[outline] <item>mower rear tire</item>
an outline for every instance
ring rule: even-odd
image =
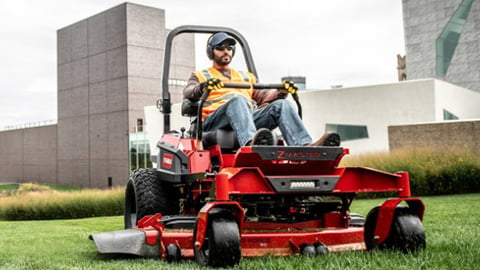
[[[139,220],[146,216],[160,213],[163,215],[169,215],[178,214],[179,208],[177,194],[172,185],[166,182],[162,182],[157,176],[157,172],[155,168],[149,168],[145,169],[138,169],[131,172],[126,188],[125,201],[125,214],[124,218],[125,228],[128,229],[136,226]]]
[[[217,217],[212,219],[207,229],[207,236],[203,245],[200,250],[194,249],[194,254],[197,261],[200,265],[215,267],[226,267],[233,266],[239,263],[241,257],[239,228],[236,222],[232,218]],[[193,239],[196,239],[196,228],[195,230]]]
[[[379,248],[375,240],[375,234],[376,224],[378,217],[378,213],[380,208],[381,207],[377,206],[373,208],[372,208],[367,215],[364,226],[364,240],[366,245],[366,249],[369,250],[374,250]]]
[[[395,211],[394,217],[387,240],[379,244],[376,243],[374,233],[380,207],[376,207],[371,210],[367,216],[364,229],[364,237],[367,250],[384,249],[398,250],[404,253],[407,253],[426,248],[425,231],[420,218],[411,212],[409,208],[403,207],[397,207]]]

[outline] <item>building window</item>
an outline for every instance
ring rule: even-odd
[[[341,138],[342,141],[346,141],[358,139],[362,139],[369,138],[367,126],[357,125],[353,125],[331,124],[326,124],[326,126],[325,130],[328,132],[335,132],[339,134]]]
[[[168,85],[173,86],[179,86],[183,87],[187,85],[187,81],[186,80],[174,79],[169,79],[168,81]]]
[[[137,132],[129,134],[129,167],[130,171],[135,169],[142,168],[151,168],[152,166],[150,147],[148,138],[145,132]]]
[[[436,74],[443,77],[445,76],[454,54],[462,32],[471,8],[472,4],[474,0],[463,0],[460,5],[455,12],[448,22],[439,36],[436,41]]]
[[[443,119],[446,120],[457,120],[460,118],[457,116],[445,109],[443,109]]]
[[[143,119],[139,118],[138,120],[137,118],[137,122],[136,131],[139,132],[143,132]]]

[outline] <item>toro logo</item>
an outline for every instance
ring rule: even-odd
[[[292,151],[278,150],[277,153],[277,159],[302,159],[307,160],[319,158],[321,156],[320,152],[310,152],[300,151],[296,152]]]
[[[171,169],[173,164],[173,155],[168,153],[164,153],[163,155],[162,153],[162,159],[161,166],[166,169]]]

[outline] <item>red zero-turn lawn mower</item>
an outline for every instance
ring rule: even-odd
[[[349,151],[345,148],[334,146],[307,147],[279,145],[239,147],[232,130],[218,130],[211,132],[201,132],[201,107],[208,93],[197,102],[185,101],[182,107],[182,115],[196,117],[189,132],[169,132],[171,107],[168,86],[169,68],[173,38],[180,33],[211,33],[222,31],[234,37],[241,46],[248,70],[257,75],[248,45],[242,35],[232,29],[222,27],[182,26],[171,31],[166,40],[163,76],[163,91],[159,106],[164,116],[164,134],[158,143],[157,168],[139,169],[132,172],[126,188],[125,230],[91,235],[100,253],[116,253],[133,254],[146,257],[158,257],[171,261],[193,257],[202,265],[223,267],[237,264],[242,257],[270,255],[284,256],[297,254],[310,255],[319,255],[337,251],[352,250],[392,249],[407,252],[425,248],[425,232],[421,221],[424,213],[424,205],[420,198],[410,198],[409,177],[407,172],[389,173],[362,167],[338,167],[340,161]],[[399,197],[387,199],[383,204],[372,209],[366,217],[348,212],[352,201],[359,192],[391,192]],[[254,88],[277,88],[278,85],[258,85]],[[301,114],[300,104],[295,94],[294,98]],[[240,85],[225,85],[229,87],[244,87]]]

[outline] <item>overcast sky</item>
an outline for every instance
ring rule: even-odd
[[[396,54],[405,54],[401,0],[347,0],[329,1],[307,0],[245,0],[241,1],[193,0],[132,0],[128,2],[166,9],[166,26],[171,29],[184,24],[217,25],[230,27],[239,31],[249,43],[260,78],[263,82],[278,82],[282,76],[306,76],[308,89],[329,89],[332,85],[355,86],[393,82],[397,81]],[[56,34],[59,29],[125,2],[118,0],[43,0],[39,1],[23,0],[1,0],[0,34],[2,38],[0,44],[0,129],[6,126],[57,119],[57,75]],[[198,68],[204,68],[206,55],[197,55]]]

